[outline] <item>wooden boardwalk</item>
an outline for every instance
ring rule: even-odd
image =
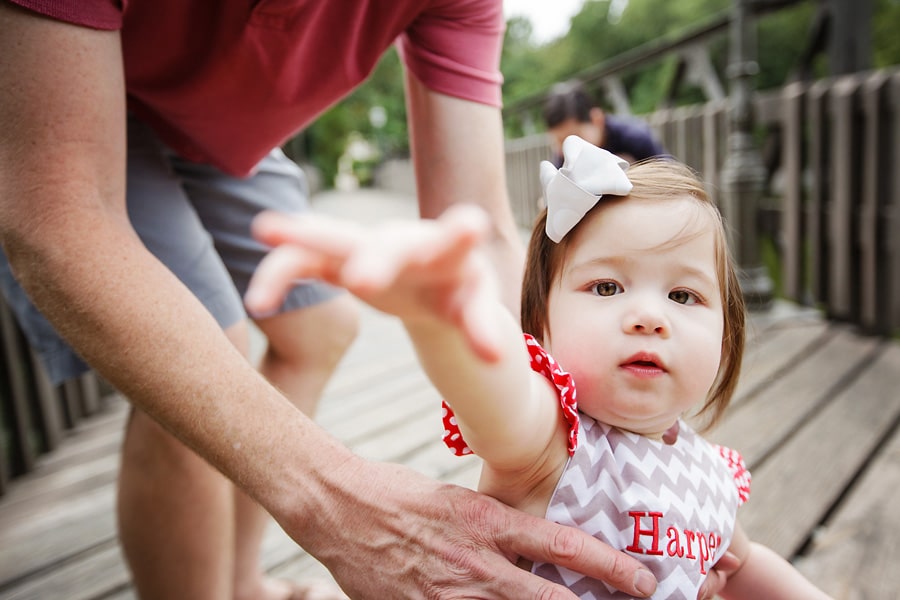
[[[780,304],[771,313],[754,315],[743,375],[736,398],[722,423],[708,437],[742,451],[754,475],[751,499],[738,515],[752,537],[795,561],[801,570],[837,599],[896,598],[900,587],[900,513],[891,510],[900,486],[900,343],[858,336],[846,326],[822,321],[815,313]],[[71,600],[134,598],[115,535],[114,508],[118,451],[128,403],[111,395],[102,414],[79,427],[29,475],[14,482],[0,502],[0,599]],[[398,462],[445,481],[473,487],[477,479],[478,458],[454,458],[440,443],[439,398],[418,367],[411,348],[397,320],[365,309],[362,331],[324,395],[318,417],[320,424],[363,456],[374,460]],[[265,566],[278,577],[327,577],[327,571],[272,525],[264,543]]]

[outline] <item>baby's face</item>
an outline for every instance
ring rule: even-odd
[[[715,230],[713,216],[689,196],[653,201],[625,200],[602,204],[589,213],[575,231],[559,279],[550,288],[548,313],[549,330],[544,334],[544,346],[575,379],[580,410],[600,421],[658,439],[683,412],[704,401],[715,379],[721,358],[724,320],[715,254]]]

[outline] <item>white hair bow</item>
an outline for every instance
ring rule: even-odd
[[[599,200],[604,194],[627,195],[633,187],[625,173],[628,167],[628,162],[605,150],[591,144],[572,134],[564,140],[562,147],[564,162],[558,171],[549,161],[542,161],[540,168],[540,177],[547,208],[546,235],[557,244]]]

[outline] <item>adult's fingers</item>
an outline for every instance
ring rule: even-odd
[[[481,598],[495,600],[575,600],[579,597],[567,588],[524,570],[496,552],[486,552],[472,557],[479,562],[468,570],[465,565],[457,565],[458,573],[466,573],[466,579],[471,579],[474,585],[483,589],[479,592],[466,591],[465,598]],[[447,581],[446,589],[453,590],[447,597],[455,597],[460,581]],[[444,587],[439,582],[437,587]],[[453,577],[453,570],[449,574]]]
[[[546,520],[515,512],[510,517],[513,522],[506,532],[506,540],[499,542],[500,546],[528,559],[557,565],[605,582],[619,590],[639,598],[649,597],[656,590],[657,582],[652,573],[637,560],[607,545],[590,535],[574,528],[562,526]]]

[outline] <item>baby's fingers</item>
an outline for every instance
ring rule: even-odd
[[[373,293],[394,284],[402,277],[412,277],[423,283],[456,279],[468,260],[472,251],[485,237],[488,225],[486,217],[482,210],[472,207],[451,207],[437,220],[398,222],[381,229],[357,252],[349,258],[343,272],[346,282],[355,290],[361,293]]]
[[[441,216],[438,221],[444,233],[443,237],[435,247],[432,259],[433,267],[439,269],[454,269],[465,268],[473,249],[485,241],[488,235],[490,224],[486,213],[478,207],[473,205],[455,205],[446,210]]]
[[[305,214],[301,216],[291,215],[270,211],[266,211],[259,214],[252,222],[251,229],[254,238],[272,247],[288,244],[299,246],[335,257],[344,257],[353,252],[365,235],[361,227],[354,223],[318,215]]]
[[[253,317],[262,317],[274,313],[280,306],[288,292],[296,284],[298,279],[317,279],[330,280],[334,278],[337,269],[333,260],[324,255],[316,254],[295,246],[281,245],[270,252],[261,262],[252,276],[244,299],[245,307]]]

